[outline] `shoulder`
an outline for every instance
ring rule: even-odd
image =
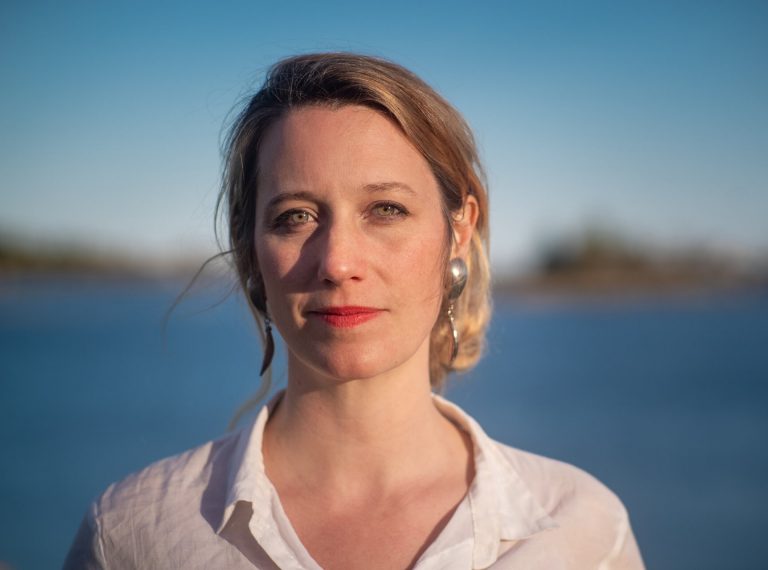
[[[137,513],[149,508],[156,509],[158,504],[186,501],[206,488],[211,480],[222,474],[221,470],[226,469],[229,457],[239,434],[235,433],[215,441],[211,441],[179,454],[157,461],[142,469],[109,486],[97,501],[97,505],[101,514],[129,511]]]
[[[480,470],[488,474],[478,478],[484,487],[489,484],[497,491],[503,493],[510,503],[514,502],[517,492],[531,496],[544,512],[552,516],[573,510],[585,511],[610,517],[626,517],[624,506],[614,493],[590,474],[572,465],[505,445],[490,438],[474,419],[454,404],[436,395],[434,401],[442,413],[470,435],[474,446],[475,461],[481,465]]]
[[[550,530],[532,538],[530,548],[541,547],[562,553],[572,561],[578,560],[576,567],[593,567],[601,569],[642,569],[643,563],[631,527],[627,510],[617,495],[603,483],[587,472],[570,464],[524,451],[494,442],[496,449],[520,479],[554,524]]]
[[[584,513],[616,519],[626,518],[626,509],[616,494],[603,483],[589,473],[571,464],[514,448],[500,443],[494,442],[501,455],[522,479],[544,509],[551,514],[560,514],[574,510]]]
[[[184,557],[191,537],[209,537],[214,535],[221,520],[225,502],[231,461],[241,432],[237,432],[171,457],[160,460],[110,485],[92,505],[84,523],[73,550],[79,549],[110,561],[114,567],[125,568],[137,567],[151,560],[159,539],[165,553],[179,559]],[[164,558],[158,558],[155,562],[162,565]]]
[[[502,444],[490,438],[474,419],[454,404],[436,395],[434,401],[440,411],[472,437],[477,468],[475,481],[484,496],[488,493],[496,494],[495,502],[506,513],[519,513],[520,509],[514,507],[515,503],[523,502],[526,506],[527,528],[541,526],[536,522],[537,516],[544,527],[569,525],[574,517],[581,518],[587,517],[596,523],[615,526],[627,517],[624,506],[614,493],[594,477],[582,470],[569,464]]]

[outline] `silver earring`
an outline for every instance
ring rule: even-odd
[[[451,356],[449,364],[453,363],[457,356],[459,351],[459,335],[455,324],[454,313],[454,303],[461,295],[466,285],[468,276],[468,269],[466,263],[460,258],[455,258],[450,261],[449,268],[451,281],[448,296],[448,304],[447,315],[451,329],[452,337],[452,347]]]
[[[274,341],[272,333],[271,320],[265,311],[264,318],[265,338],[265,342],[263,358],[260,374],[260,378],[266,371],[270,367],[274,352]]]

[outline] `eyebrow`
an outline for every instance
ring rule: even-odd
[[[411,187],[404,183],[394,181],[392,182],[384,182],[372,183],[364,185],[363,189],[372,193],[390,191],[399,191],[410,194],[417,194]]]
[[[269,212],[274,207],[283,202],[291,200],[312,200],[316,198],[311,192],[303,191],[298,191],[296,192],[282,192],[270,199],[265,208],[265,212]]]
[[[393,191],[415,195],[416,193],[410,186],[401,182],[390,181],[386,182],[378,182],[366,184],[362,186],[362,190],[371,193],[375,193]],[[316,200],[317,196],[311,192],[307,191],[297,191],[295,192],[282,192],[270,199],[266,206],[265,211],[269,211],[276,206],[283,202],[291,200]]]

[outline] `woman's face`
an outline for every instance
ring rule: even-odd
[[[382,114],[366,107],[349,105],[338,108],[306,107],[291,111],[267,131],[260,150],[256,231],[256,250],[266,290],[268,312],[286,342],[291,364],[340,380],[368,378],[391,371],[407,363],[428,367],[430,333],[439,313],[447,238],[446,222],[442,214],[440,189],[426,161],[393,123]]]

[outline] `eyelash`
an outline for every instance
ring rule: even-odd
[[[271,225],[271,229],[288,229],[309,223],[312,214],[306,210],[302,209],[292,209],[278,215]],[[297,214],[302,214],[306,215],[308,219],[303,222],[291,222],[290,220],[292,216]]]
[[[305,209],[295,208],[286,211],[278,215],[270,225],[270,229],[274,231],[285,231],[289,232],[309,223],[314,218],[314,214]],[[393,202],[386,202],[374,203],[369,210],[372,215],[376,215],[377,220],[384,223],[388,223],[405,217],[409,215],[408,211],[403,205]],[[291,217],[298,214],[302,214],[307,216],[306,220],[302,222],[292,222]],[[387,208],[395,211],[389,214],[383,213],[375,214],[376,210],[381,210]]]
[[[400,204],[393,202],[380,202],[372,205],[371,211],[384,208],[391,208],[397,211],[392,214],[383,214],[379,216],[384,219],[400,218],[405,217],[410,214],[407,209]]]

